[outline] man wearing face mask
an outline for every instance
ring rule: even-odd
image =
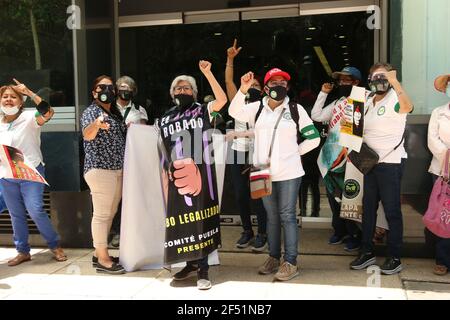
[[[373,240],[376,227],[377,213],[380,200],[384,209],[389,228],[387,235],[388,253],[385,261],[381,267],[381,273],[387,275],[396,274],[402,270],[401,255],[403,236],[403,224],[400,199],[401,193],[401,182],[403,171],[402,160],[405,156],[404,137],[407,114],[413,111],[413,104],[397,78],[396,72],[391,65],[384,63],[377,63],[370,69],[369,84],[372,93],[366,100],[365,120],[363,140],[379,157],[378,163],[371,171],[364,175],[363,207],[364,211],[362,221],[362,243],[359,257],[350,264],[350,269],[361,270],[376,263]]]
[[[241,236],[236,243],[236,247],[242,249],[247,247],[253,242],[252,252],[263,252],[267,246],[267,234],[266,236],[267,215],[261,199],[251,200],[249,184],[249,170],[244,170],[248,168],[249,159],[253,145],[253,131],[248,124],[235,120],[235,130],[227,133],[227,139],[233,141],[231,148],[233,152],[232,177],[236,202],[239,212],[243,229]],[[237,48],[237,41],[235,38],[233,46],[227,50],[227,60],[225,72],[225,79],[227,95],[230,102],[234,98],[238,90],[234,82],[234,59],[243,47]],[[246,95],[246,104],[260,101],[262,97],[262,88],[261,83],[256,77]],[[254,234],[251,221],[251,203],[256,212],[258,229],[256,238]]]
[[[337,88],[338,99],[330,103],[328,106],[324,107],[327,98],[333,89],[333,85],[329,83],[324,84],[311,113],[311,118],[315,121],[328,123],[328,137],[318,159],[319,166],[326,186],[328,200],[332,211],[332,225],[335,232],[329,240],[329,245],[337,245],[342,244],[346,239],[345,251],[354,251],[359,249],[361,233],[355,221],[340,218],[341,205],[336,198],[341,198],[344,181],[346,156],[347,150],[338,144],[338,136],[340,132],[340,121],[344,116],[344,107],[353,87],[359,85],[362,78],[361,73],[356,67],[346,67],[340,72],[335,72],[332,76],[337,82]],[[327,168],[324,168],[324,163]]]
[[[133,100],[137,93],[137,86],[135,82],[131,77],[127,76],[121,76],[116,82],[116,86],[118,91],[117,100],[117,106],[121,113],[128,128],[131,123],[138,124],[146,124],[148,120],[147,112],[143,107],[135,104]]]

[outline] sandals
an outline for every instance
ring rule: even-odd
[[[53,249],[51,250],[54,255],[54,259],[59,262],[62,262],[67,261],[68,258],[67,257],[64,252],[62,248],[58,247],[59,248]]]
[[[16,266],[24,262],[32,260],[31,259],[31,255],[28,253],[23,253],[19,252],[17,256],[12,259],[8,261],[8,266]]]
[[[448,272],[448,268],[446,266],[440,265],[436,265],[433,271],[434,274],[436,275],[443,276],[447,274]]]

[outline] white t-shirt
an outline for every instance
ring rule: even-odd
[[[118,103],[117,102],[117,106],[123,117],[125,117],[126,110],[130,108],[131,108],[125,120],[126,125],[131,124],[129,123],[139,124],[141,119],[142,120],[148,121],[148,116],[146,110],[141,106],[137,109],[132,101],[131,101],[124,107],[123,107]]]
[[[248,152],[250,149],[250,144],[253,140],[247,137],[243,137],[241,138],[237,138],[233,140],[232,149],[241,152]],[[235,120],[235,131],[238,132],[243,132],[248,131],[247,125],[248,124],[237,120]]]
[[[429,172],[440,176],[447,150],[450,149],[450,104],[446,104],[446,105],[436,108],[432,113],[430,120],[428,131],[428,146],[433,155],[433,157],[430,168],[429,167]]]
[[[23,111],[17,119],[10,123],[3,123],[3,115],[0,115],[0,144],[8,145],[19,149],[32,166],[36,167],[42,163],[43,165],[43,159],[40,147],[41,143],[40,133],[41,135],[41,126],[38,125],[35,114],[36,114],[36,110],[31,110],[27,111]]]
[[[399,113],[400,107],[398,97],[395,90],[391,89],[383,99],[374,105],[373,101],[374,97],[367,98],[366,106],[368,109],[365,117],[363,141],[379,155],[380,159],[380,163],[391,163],[400,164],[406,153],[404,146],[404,141],[394,152],[393,150],[401,141],[405,131],[407,114],[403,114]]]
[[[299,128],[305,140],[299,145],[297,143],[297,127],[293,120],[289,110],[289,98],[287,97],[280,106],[273,110],[268,106],[268,97],[263,98],[263,108],[255,125],[255,117],[260,106],[260,102],[252,103],[245,105],[245,95],[239,90],[230,105],[229,114],[235,119],[242,122],[247,123],[254,128],[255,132],[253,163],[257,165],[267,164],[273,134],[276,123],[283,109],[285,110],[276,132],[270,163],[271,176],[273,181],[284,181],[294,179],[301,177],[305,174],[301,161],[301,155],[305,154],[319,146],[320,142],[320,136],[312,121],[302,106],[297,105],[299,113]]]

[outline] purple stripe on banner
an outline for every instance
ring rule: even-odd
[[[215,200],[214,193],[212,177],[211,166],[211,159],[206,159],[206,156],[210,154],[209,151],[208,141],[207,136],[207,132],[203,132],[203,134],[204,158],[207,171],[207,175],[209,188],[210,196],[212,200]]]
[[[175,147],[176,149],[176,153],[177,159],[183,159],[183,153],[181,139],[182,138],[178,137],[176,143]],[[191,197],[185,196],[184,195],[184,199],[187,206],[191,207],[193,206]]]

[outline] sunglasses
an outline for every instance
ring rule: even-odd
[[[112,85],[100,84],[96,86],[98,87],[96,88],[100,88],[103,92],[104,91],[108,89],[110,91],[114,91],[114,86]]]

